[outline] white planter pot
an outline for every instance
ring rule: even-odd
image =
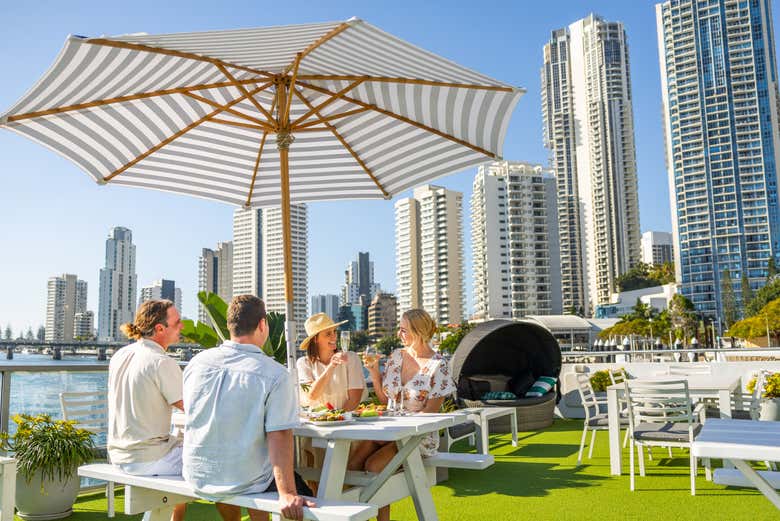
[[[764,399],[761,404],[760,415],[760,420],[765,421],[780,421],[780,398],[773,398],[769,399]]]
[[[73,475],[66,481],[42,479],[40,471],[35,472],[29,484],[21,474],[17,472],[15,502],[18,510],[17,515],[23,519],[30,521],[39,521],[60,519],[71,515],[73,506],[79,491],[80,481],[74,470]]]

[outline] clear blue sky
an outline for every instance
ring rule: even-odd
[[[547,163],[541,135],[540,76],[542,48],[551,30],[562,27],[592,12],[626,23],[629,39],[633,87],[642,230],[670,230],[670,222],[661,119],[661,100],[653,2],[644,0],[512,2],[408,1],[379,2],[317,1],[276,2],[262,1],[137,1],[130,3],[72,1],[0,2],[3,37],[0,41],[0,112],[5,111],[48,69],[68,34],[91,36],[144,32],[153,33],[211,30],[339,20],[357,16],[415,44],[501,80],[528,89],[513,116],[503,151],[506,159]],[[197,260],[201,247],[213,247],[217,241],[232,239],[231,206],[187,197],[114,186],[101,189],[71,163],[36,144],[7,131],[0,131],[0,239],[3,251],[0,255],[0,327],[10,323],[15,331],[45,322],[46,278],[66,272],[76,274],[89,283],[89,308],[97,312],[99,270],[104,262],[104,241],[110,226],[131,227],[137,249],[139,287],[161,277],[174,279],[183,291],[185,315],[196,313]],[[360,251],[370,251],[375,264],[376,281],[394,291],[393,220],[392,201],[321,202],[310,205],[309,294],[336,293],[343,280],[344,265]],[[465,246],[467,289],[471,295],[470,227],[468,206],[474,169],[441,179],[440,185],[464,192]]]

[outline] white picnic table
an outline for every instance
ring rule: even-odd
[[[420,414],[398,417],[384,417],[370,421],[357,421],[348,424],[333,426],[305,423],[294,429],[294,435],[313,438],[313,443],[327,448],[320,477],[317,498],[331,500],[349,500],[383,506],[409,496],[413,499],[418,519],[432,521],[438,519],[430,489],[432,482],[424,465],[419,449],[420,442],[429,432],[438,437],[438,431],[467,420],[467,414]],[[359,440],[371,440],[395,442],[399,451],[382,472],[375,474],[364,473],[364,478],[356,488],[344,490],[350,443]],[[403,467],[404,473],[395,473]]]
[[[721,458],[728,459],[736,466],[737,470],[727,469],[717,469],[712,481],[725,485],[752,486],[757,488],[780,510],[780,496],[775,489],[780,485],[780,473],[769,471],[756,472],[750,465],[749,461],[780,461],[780,422],[724,419],[713,419],[706,422],[693,444],[692,450],[695,456],[703,458]],[[739,471],[743,476],[734,475]]]
[[[687,380],[690,394],[692,400],[704,398],[717,398],[721,418],[731,418],[731,400],[733,395],[739,401],[741,389],[741,377],[722,375],[698,375],[674,375],[642,378],[641,381],[654,381]],[[622,475],[622,446],[620,436],[620,415],[621,411],[619,400],[625,393],[625,388],[623,383],[607,386],[608,424],[610,464],[611,475]]]

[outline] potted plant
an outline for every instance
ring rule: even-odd
[[[764,378],[764,389],[762,395],[763,398],[760,413],[760,419],[766,421],[780,421],[780,373],[769,373]],[[748,382],[747,389],[751,394],[755,390],[756,378],[754,377]]]
[[[592,388],[595,393],[602,393],[606,391],[607,387],[611,385],[612,383],[607,370],[601,370],[595,372],[590,377],[590,381]]]
[[[94,444],[91,432],[76,427],[74,421],[54,420],[48,415],[42,414],[37,416],[25,415],[15,415],[13,420],[17,427],[15,434],[0,433],[0,439],[3,449],[11,451],[16,460],[17,470],[15,503],[18,510],[17,515],[24,519],[46,520],[63,518],[72,514],[72,508],[79,491],[80,481],[76,471],[79,466],[93,459]]]

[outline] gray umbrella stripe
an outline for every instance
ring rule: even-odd
[[[9,114],[21,114],[34,111],[40,104],[39,100],[48,92],[55,90],[58,86],[58,82],[52,82],[52,78],[55,78],[62,74],[70,65],[79,49],[78,45],[70,40],[67,40],[63,48],[47,72],[37,81],[35,85],[18,100],[8,111]]]
[[[464,115],[472,115],[476,109],[475,102],[476,91],[470,88],[466,93],[462,103],[462,109]],[[470,117],[462,117],[459,122],[460,126],[459,136],[465,136],[463,139],[471,143],[475,142],[475,136],[471,134]]]
[[[68,63],[65,69],[62,70],[61,78],[55,90],[47,90],[37,102],[29,111],[33,112],[56,106],[55,101],[63,98],[66,92],[70,92],[70,86],[77,85],[79,76],[85,71],[82,63],[88,63],[99,53],[100,49],[92,47],[88,49],[77,49],[77,58]]]
[[[357,64],[359,70],[374,68],[376,72],[372,75],[394,76],[419,78],[453,82],[463,82],[492,85],[496,85],[495,80],[481,75],[397,38],[366,23],[360,23],[325,43],[311,55],[330,54],[341,61],[344,67],[350,67],[351,62]],[[355,49],[372,48],[371,59],[365,54],[353,60],[339,59],[348,48]]]
[[[403,191],[426,182],[426,180],[434,179],[447,174],[453,174],[457,172],[462,171],[485,162],[485,158],[480,154],[469,151],[464,151],[456,156],[447,156],[448,161],[434,162],[436,167],[423,168],[410,172],[398,177],[395,181],[388,183],[388,188],[395,193]]]
[[[405,154],[400,154],[393,156],[391,160],[385,160],[381,167],[374,168],[375,175],[384,182],[390,184],[397,178],[405,175],[409,172],[416,170],[422,170],[426,169],[428,165],[442,160],[442,158],[461,150],[468,150],[458,146],[445,140],[440,140],[434,145],[432,144],[425,148],[418,149],[413,152]]]
[[[494,85],[507,86],[507,85],[471,69],[467,68],[439,55],[432,53],[382,30],[368,23],[364,23],[355,26],[356,32],[366,35],[364,39],[368,42],[381,41],[384,47],[394,49],[394,54],[402,56],[405,62],[410,60],[414,63],[420,63],[422,76],[411,76],[423,78],[432,71],[439,71],[447,77],[451,78],[456,82],[463,82],[484,85]]]
[[[93,158],[92,162],[95,166],[96,170],[106,175],[124,164],[123,157],[113,145],[107,143],[105,139],[92,129],[87,128],[72,115],[67,114],[57,118],[37,118],[36,123],[47,130],[53,136],[60,134],[66,135],[69,143],[76,148],[80,149]]]
[[[138,126],[154,135],[155,145],[167,139],[172,133],[165,133],[163,129],[161,129],[158,123],[151,120],[145,106],[137,101],[123,104],[123,107],[138,120],[142,124]]]
[[[158,90],[166,90],[182,86],[186,86],[193,85],[193,79],[207,72],[207,69],[213,69],[213,66],[202,62],[187,60],[189,61],[177,70],[175,74],[171,73],[167,75],[167,80],[160,83],[157,87]]]
[[[460,134],[461,126],[456,124],[455,117],[462,119],[463,113],[462,96],[456,106],[459,96],[465,93],[465,89],[448,88],[443,90],[445,94],[444,101],[440,108],[444,113],[444,119],[443,124],[448,134],[461,139],[466,139],[467,135]]]
[[[208,42],[222,40],[231,41],[236,38],[259,39],[268,38],[272,39],[281,35],[299,35],[305,40],[310,37],[310,33],[322,32],[323,34],[344,22],[330,21],[305,24],[294,24],[268,27],[203,31],[196,33],[164,33],[152,35],[143,34],[137,35],[118,35],[110,38],[123,41],[143,43],[165,47],[167,45],[183,46],[195,42]]]
[[[122,91],[125,87],[126,76],[133,77],[127,71],[139,67],[144,61],[145,57],[133,52],[121,49],[115,49],[120,58],[115,63],[109,71],[108,77],[105,81],[95,84],[93,90],[85,92],[82,96],[74,100],[74,104],[117,97],[117,93]]]
[[[519,96],[504,97],[501,101],[496,113],[495,119],[501,123],[498,125],[491,125],[490,142],[493,148],[500,157],[503,153],[503,146],[505,135],[507,131],[511,114],[519,100]]]
[[[196,119],[201,119],[207,115],[206,105],[199,101],[191,98],[187,96],[182,96],[183,100],[189,107],[192,112],[196,114]]]
[[[487,130],[485,127],[486,124],[495,122],[494,118],[488,118],[493,100],[497,97],[497,93],[489,91],[484,93],[484,99],[481,104],[481,109],[476,118],[476,123],[474,127],[476,130],[476,141],[479,143],[484,143],[486,148],[493,150],[488,141],[486,144]]]
[[[106,132],[126,149],[131,157],[137,157],[152,146],[151,144],[146,145],[137,138],[133,132],[125,131],[126,128],[130,128],[129,122],[117,111],[115,107],[108,105],[102,107],[96,108],[89,111],[91,117],[100,118],[102,121],[100,125],[102,129]]]
[[[69,99],[69,104],[78,104],[101,98],[94,97],[94,93],[112,77],[112,73],[114,69],[119,69],[122,64],[126,65],[130,58],[129,53],[124,53],[119,49],[114,48],[108,50],[101,63],[96,69],[92,75],[80,78],[80,84]]]
[[[214,158],[203,155],[187,154],[180,150],[170,151],[163,149],[158,153],[144,159],[141,163],[173,165],[194,172],[202,171],[250,178],[253,169],[254,163],[247,157],[247,161],[241,162],[234,160],[229,160],[223,157]]]
[[[387,147],[377,148],[366,145],[366,149],[359,151],[361,157],[372,170],[380,169],[384,168],[387,164],[395,162],[397,157],[404,157],[408,154],[415,153],[420,150],[425,150],[430,146],[444,143],[441,139],[431,134],[417,129],[411,130],[405,130],[395,132],[391,137],[389,134],[383,142]]]
[[[132,68],[117,71],[113,81],[117,84],[116,91],[106,90],[101,99],[109,97],[119,97],[146,92],[153,90],[151,85],[148,81],[148,76],[151,71],[155,70],[164,59],[162,55],[125,51],[131,55],[138,57],[135,64]]]
[[[23,126],[27,126],[35,129],[43,138],[47,142],[53,145],[58,141],[58,137],[62,136],[64,130],[66,138],[60,140],[67,144],[66,148],[70,148],[70,152],[65,155],[68,157],[75,157],[79,155],[85,156],[85,161],[91,165],[89,171],[100,178],[114,169],[113,165],[89,143],[84,141],[79,135],[78,131],[72,131],[70,126],[60,120],[54,121],[41,118],[35,121],[27,121]]]
[[[83,170],[95,180],[102,178],[102,175],[89,158],[79,154],[78,150],[66,143],[53,138],[48,132],[44,132],[40,125],[28,123],[24,125],[12,125],[7,128],[34,141],[42,145],[75,164]]]
[[[174,134],[194,121],[176,121],[176,114],[167,103],[163,103],[162,100],[142,99],[137,104],[144,107],[144,112],[151,122],[157,122],[157,125],[167,137]]]
[[[156,176],[171,183],[181,183],[186,184],[188,179],[196,179],[208,184],[203,186],[219,186],[228,189],[242,189],[246,187],[247,191],[252,178],[248,176],[241,178],[235,175],[223,175],[219,172],[215,170],[197,170],[191,173],[190,169],[184,169],[180,167],[168,167],[148,161],[143,161],[129,169],[121,175],[113,179],[111,183],[118,181],[127,182],[142,175],[151,176]]]
[[[239,197],[248,195],[249,178],[242,184],[226,181],[212,175],[187,173],[172,169],[167,170],[137,165],[130,169],[123,175],[114,179],[125,184],[140,182],[154,182],[158,184],[164,184],[172,187],[199,188],[205,191],[213,191],[225,194],[231,194]]]
[[[145,144],[144,152],[155,146],[168,136],[160,133],[160,129],[149,119],[143,111],[143,105],[139,105],[138,101],[133,101],[124,103],[111,105],[117,112],[123,115],[124,119],[129,122],[129,125],[123,128],[123,132],[130,134],[137,140]]]
[[[178,126],[182,128],[201,118],[200,114],[194,110],[189,102],[192,99],[180,94],[176,94],[174,95],[160,97],[156,102],[157,104],[166,105],[169,109],[167,112],[172,116],[175,114],[179,121],[184,124]]]
[[[136,182],[129,183],[125,182],[116,182],[115,184],[135,188],[142,188],[149,189],[182,195],[192,196],[210,200],[218,200],[233,205],[241,205],[246,200],[236,196],[226,196],[216,192],[191,190],[180,187],[169,187],[152,183]]]
[[[110,161],[111,166],[115,169],[123,165],[132,159],[130,150],[121,145],[122,141],[113,140],[114,129],[110,127],[110,122],[105,120],[94,112],[78,114],[63,114],[55,119],[57,128],[67,123],[75,128],[84,141],[91,143],[95,150]]]
[[[351,144],[354,151],[363,159],[371,158],[374,155],[384,153],[389,146],[387,143],[395,139],[400,135],[412,133],[420,135],[425,132],[417,128],[401,122],[394,122],[387,124],[383,124],[381,122],[373,121],[364,123],[360,126],[339,130],[344,138]]]

